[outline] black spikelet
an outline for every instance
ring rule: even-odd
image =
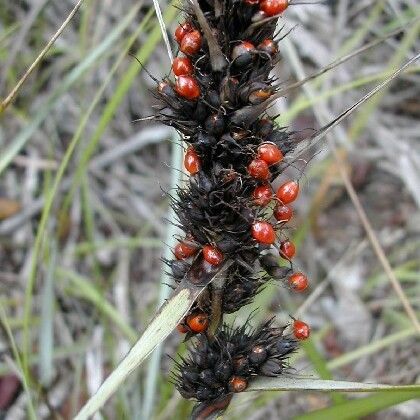
[[[175,385],[183,397],[194,399],[202,403],[195,410],[202,410],[212,404],[237,392],[241,392],[247,388],[250,379],[255,376],[278,376],[288,369],[288,358],[297,348],[296,339],[284,334],[285,328],[275,328],[271,320],[253,330],[247,325],[237,328],[232,328],[225,325],[219,330],[214,340],[210,340],[202,334],[188,356],[177,363],[177,370],[174,376]]]

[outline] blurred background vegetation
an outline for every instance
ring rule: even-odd
[[[86,0],[0,119],[0,419],[72,418],[139,336],[169,291],[161,257],[169,254],[174,232],[165,192],[181,181],[182,146],[175,131],[152,122],[132,122],[152,114],[154,83],[131,53],[156,77],[167,75],[170,64],[151,1]],[[312,279],[310,293],[299,297],[277,283],[269,286],[245,312],[257,307],[260,320],[274,314],[283,320],[296,311],[311,324],[314,334],[294,360],[295,375],[377,383],[408,384],[420,382],[420,343],[415,329],[369,243],[327,143],[306,152],[308,161],[291,234],[298,245],[297,265]],[[293,32],[279,45],[284,58],[275,71],[282,82],[289,83],[324,66],[336,58],[401,26],[406,30],[311,83],[309,90],[293,92],[275,105],[279,124],[301,131],[316,128],[348,107],[420,50],[419,5],[417,0],[339,0],[288,9],[283,22]],[[420,318],[420,91],[420,63],[413,64],[388,90],[384,90],[335,131],[333,139],[345,163],[347,173],[409,302]],[[284,393],[238,395],[225,418],[273,419],[418,418],[420,403],[412,393],[361,395]],[[5,97],[73,9],[76,0],[0,0],[0,98]],[[182,400],[169,380],[173,361],[167,356],[186,349],[175,332],[104,408],[104,419],[186,419],[192,403]],[[179,10],[171,4],[160,2],[169,34],[180,19]],[[242,314],[233,317],[240,323]]]

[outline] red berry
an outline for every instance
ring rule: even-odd
[[[269,179],[271,174],[270,173],[268,165],[264,160],[260,159],[255,159],[251,161],[251,162],[248,166],[248,172],[253,178],[261,180],[267,180]]]
[[[198,155],[193,147],[192,146],[187,149],[184,159],[184,165],[187,171],[192,175],[193,175],[199,172],[201,165],[201,161]]]
[[[301,292],[307,289],[308,285],[308,279],[306,275],[300,272],[297,272],[292,274],[289,278],[289,283],[292,288],[298,292]]]
[[[184,23],[179,25],[176,30],[175,33],[175,37],[178,43],[180,44],[185,35],[193,30],[193,28],[191,24],[187,22]]]
[[[197,247],[194,246],[186,243],[187,242],[179,242],[175,247],[174,251],[175,257],[179,260],[185,259],[190,257],[194,255],[197,251]]]
[[[197,81],[194,77],[187,75],[178,77],[175,84],[175,89],[178,94],[179,95],[189,100],[197,99],[200,95],[200,87]]]
[[[184,334],[188,332],[189,330],[187,326],[186,326],[184,322],[181,323],[176,326],[178,327],[176,327],[178,331],[182,334]]]
[[[199,333],[203,332],[207,330],[209,324],[209,320],[207,315],[203,312],[202,311],[198,311],[191,314],[187,316],[186,323],[191,331],[194,333]]]
[[[283,158],[283,155],[279,148],[275,145],[271,143],[264,143],[258,147],[258,157],[263,160],[269,165],[275,164],[280,162]]]
[[[276,239],[276,235],[275,231],[273,227],[270,223],[263,221],[257,221],[252,224],[251,231],[252,237],[258,242],[264,244],[270,244],[270,245],[274,243]]]
[[[260,206],[265,206],[270,202],[273,195],[272,189],[271,189],[270,185],[266,184],[258,187],[254,190],[253,195],[254,203]]]
[[[302,321],[298,320],[294,320],[293,329],[294,336],[299,340],[304,340],[310,337],[310,329],[309,325]]]
[[[265,52],[270,55],[273,55],[277,53],[278,52],[278,48],[277,43],[270,39],[265,39],[257,46],[258,50],[261,50]]]
[[[293,213],[292,209],[289,206],[285,205],[280,205],[280,204],[275,207],[273,214],[277,221],[285,223],[291,220]]]
[[[172,69],[175,75],[178,76],[184,75],[188,75],[193,73],[193,66],[189,58],[185,57],[176,57],[173,61],[172,65]]]
[[[190,55],[194,55],[200,50],[202,42],[202,38],[201,33],[197,30],[193,30],[190,32],[186,33],[182,39],[180,47],[180,50],[185,54]]]
[[[295,256],[296,250],[295,246],[291,241],[287,240],[280,243],[280,256],[285,259],[290,260]]]
[[[289,5],[289,1],[287,0],[262,0],[260,3],[260,9],[264,12],[269,16],[274,16],[280,14],[286,10]]]
[[[242,42],[234,47],[232,53],[232,59],[234,60],[240,56],[244,54],[246,54],[255,49],[255,45],[248,41],[242,41]]]
[[[242,392],[247,388],[248,384],[247,380],[244,378],[237,376],[232,376],[230,380],[229,381],[229,390],[236,393]]]
[[[222,252],[215,247],[214,247],[210,245],[205,245],[203,248],[203,255],[205,260],[212,265],[218,265],[222,262],[224,257],[223,256]]]
[[[288,181],[280,186],[278,189],[276,194],[279,200],[284,204],[288,204],[294,201],[297,197],[299,193],[299,184],[295,181]]]

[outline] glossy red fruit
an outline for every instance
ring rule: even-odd
[[[293,327],[293,332],[296,339],[300,340],[304,340],[310,337],[310,329],[309,325],[302,321],[298,320],[294,320]]]
[[[258,242],[264,244],[268,244],[270,245],[274,243],[276,239],[276,235],[275,231],[273,227],[270,223],[263,221],[257,221],[252,224],[251,230],[251,234],[254,239]]]
[[[202,38],[201,33],[197,30],[193,30],[190,32],[186,33],[182,39],[180,46],[180,49],[184,54],[189,55],[194,55],[200,50],[202,42]]]
[[[184,23],[179,25],[176,30],[175,33],[175,37],[178,43],[180,44],[185,35],[190,32],[194,29],[190,23],[186,22]]]
[[[280,14],[286,10],[289,5],[289,1],[287,0],[262,0],[260,3],[260,10],[261,10],[268,16],[274,16]]]
[[[192,146],[188,148],[184,157],[184,165],[187,171],[192,175],[198,173],[201,167],[201,160],[200,158],[193,147]]]
[[[288,181],[280,186],[278,189],[276,194],[279,200],[284,204],[288,204],[294,201],[297,197],[299,193],[299,184],[295,181]]]
[[[194,255],[197,252],[198,248],[194,246],[181,241],[175,247],[174,251],[175,257],[179,260],[185,259],[190,257]]]
[[[229,381],[229,390],[232,392],[237,393],[242,392],[247,388],[248,384],[247,380],[244,378],[237,376],[232,376]]]
[[[293,216],[293,211],[289,206],[280,204],[275,207],[273,214],[277,221],[284,223],[286,223],[290,221]]]
[[[271,186],[267,184],[258,187],[254,190],[253,195],[254,203],[260,206],[266,206],[271,200],[273,196],[273,192]]]
[[[189,330],[187,326],[183,323],[179,323],[181,324],[178,324],[176,328],[177,328],[178,332],[181,332],[179,333],[184,334],[188,332]]]
[[[300,272],[295,272],[297,273],[294,273],[290,276],[288,281],[290,286],[295,290],[298,292],[301,292],[307,289],[308,285],[308,279],[306,275]]]
[[[193,100],[197,99],[200,95],[200,87],[197,81],[194,77],[187,75],[178,77],[175,84],[175,90],[179,96],[189,100]]]
[[[240,56],[247,53],[252,52],[250,51],[255,50],[255,45],[248,41],[242,41],[242,42],[234,47],[232,53],[232,59],[234,60]]]
[[[290,260],[295,256],[296,250],[295,246],[291,241],[287,240],[280,243],[280,256],[285,259]]]
[[[173,73],[177,76],[185,75],[189,75],[193,73],[193,66],[190,59],[187,57],[177,57],[173,60],[172,67]]]
[[[276,42],[270,39],[265,39],[259,44],[257,48],[262,51],[263,51],[272,56],[278,52],[278,46]]]
[[[187,316],[186,323],[189,328],[192,332],[197,334],[203,332],[207,330],[209,324],[209,320],[208,315],[201,311],[199,311],[191,314]]]
[[[275,145],[271,143],[262,143],[258,148],[258,157],[263,160],[269,165],[275,164],[281,162],[279,161],[283,160],[283,155],[280,149]]]
[[[268,165],[264,160],[260,159],[256,159],[252,160],[248,166],[248,173],[254,178],[260,180],[268,180],[270,177],[270,173]]]
[[[206,261],[212,265],[218,265],[222,262],[224,258],[222,252],[217,248],[213,246],[209,245],[205,245],[203,248],[203,256]]]

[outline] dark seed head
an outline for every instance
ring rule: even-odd
[[[278,362],[273,359],[270,359],[260,366],[259,370],[262,375],[272,377],[276,376],[281,373],[282,369]]]

